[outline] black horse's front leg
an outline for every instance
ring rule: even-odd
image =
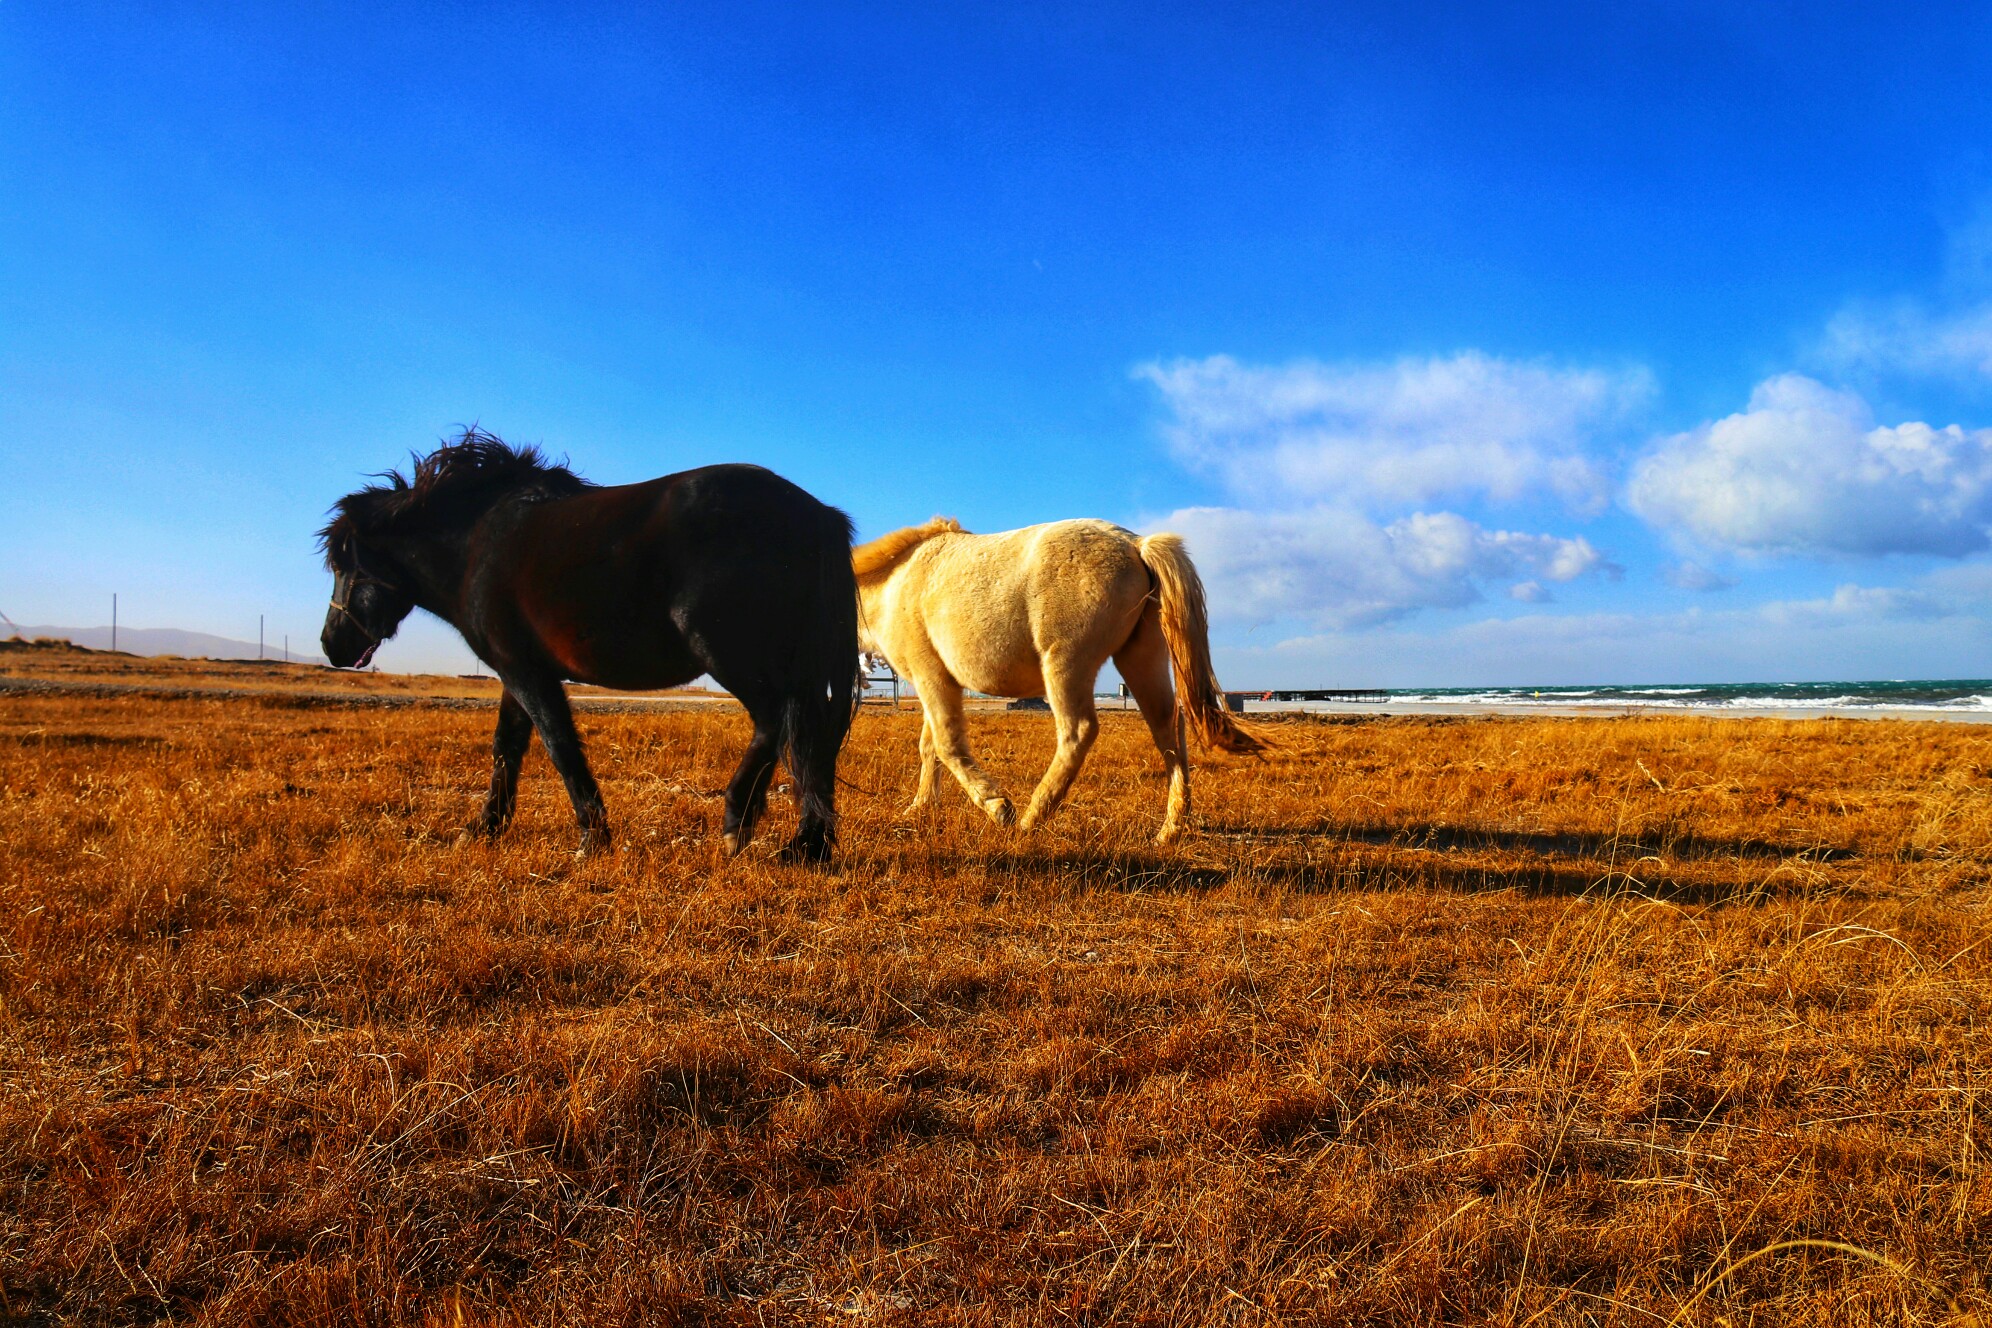
[[[515,695],[530,720],[568,791],[581,832],[580,851],[585,854],[610,849],[611,839],[604,803],[587,763],[565,691],[558,681],[522,683],[509,679],[505,683],[508,695]]]
[[[767,721],[763,715],[755,714],[755,733],[727,787],[724,800],[723,839],[729,855],[739,854],[752,839],[756,823],[764,812],[780,749],[780,729],[776,723]]]
[[[508,824],[514,810],[519,769],[533,732],[532,720],[513,692],[508,688],[502,693],[493,741],[493,766],[490,786],[482,813],[469,829],[474,834],[495,839]]]

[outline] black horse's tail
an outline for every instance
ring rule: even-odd
[[[850,556],[853,531],[849,518],[839,509],[824,507],[824,532],[815,551],[818,565],[803,621],[794,624],[797,647],[796,668],[783,709],[784,749],[802,822],[799,848],[808,856],[826,855],[835,835],[835,769],[857,702],[857,593]]]

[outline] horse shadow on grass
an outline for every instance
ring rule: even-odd
[[[1689,837],[1655,840],[1616,834],[1551,833],[1425,823],[1392,826],[1324,821],[1308,826],[1248,826],[1206,825],[1201,832],[1210,837],[1246,841],[1311,839],[1444,852],[1489,850],[1526,853],[1545,858],[1630,862],[1651,856],[1690,862],[1721,861],[1761,861],[1827,864],[1849,861],[1858,856],[1857,850],[1831,844],[1791,844],[1761,839]]]
[[[1054,881],[1076,891],[1107,889],[1130,893],[1208,894],[1235,884],[1307,894],[1423,889],[1470,895],[1508,891],[1530,896],[1638,896],[1685,904],[1747,903],[1803,895],[1822,888],[1816,876],[1780,870],[1787,863],[1816,867],[1854,856],[1845,850],[1819,852],[1754,842],[1723,853],[1705,840],[1692,855],[1674,848],[1673,860],[1703,868],[1731,863],[1740,870],[1717,879],[1679,877],[1647,847],[1622,838],[1464,830],[1434,826],[1414,826],[1385,831],[1364,827],[1238,831],[1211,827],[1202,833],[1218,840],[1279,842],[1307,838],[1329,851],[1306,860],[1213,862],[1208,852],[1186,860],[1167,850],[1112,852],[1023,847],[981,855],[936,855],[932,867],[950,873],[975,865],[992,874]],[[1495,864],[1448,860],[1451,852],[1492,850],[1528,855],[1526,861]],[[1385,857],[1369,851],[1378,848],[1403,850]]]

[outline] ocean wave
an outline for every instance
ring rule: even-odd
[[[1879,682],[1560,687],[1424,688],[1385,692],[1378,698],[1386,704],[1488,706],[1573,709],[1730,712],[1756,710],[1832,713],[1891,711],[1914,713],[1992,713],[1992,680],[1892,680]]]

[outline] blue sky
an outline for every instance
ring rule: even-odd
[[[116,590],[125,622],[252,637],[259,612],[295,642],[315,637],[327,588],[311,539],[333,499],[464,422],[565,454],[591,479],[619,483],[721,459],[763,462],[851,512],[865,537],[945,511],[982,530],[1084,514],[1186,533],[1212,592],[1220,672],[1228,684],[1415,685],[1986,675],[1992,595],[1992,101],[1992,13],[1974,6],[1546,6],[944,7],[932,12],[716,7],[143,7],[1,3],[0,28],[0,609],[19,623],[101,624]],[[468,665],[446,628],[415,623],[380,656],[387,668]]]

